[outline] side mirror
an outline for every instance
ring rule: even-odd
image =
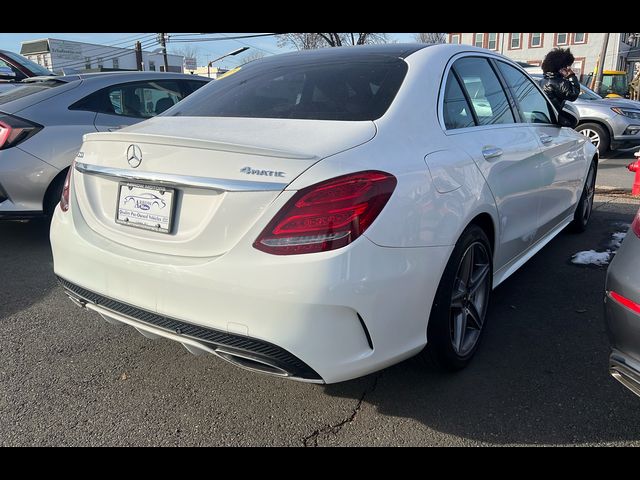
[[[557,124],[562,127],[566,127],[574,129],[578,125],[580,117],[577,108],[570,102],[565,102],[562,109],[558,113],[558,119]]]
[[[3,79],[10,79],[12,80],[16,78],[16,73],[9,67],[4,66],[0,66],[0,78]]]

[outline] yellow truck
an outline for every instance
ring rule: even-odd
[[[604,70],[603,73],[602,83],[597,93],[606,98],[612,98],[629,97],[629,89],[628,74],[626,71]],[[594,89],[597,71],[595,69],[593,73],[588,74],[585,84]]]

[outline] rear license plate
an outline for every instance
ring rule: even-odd
[[[173,219],[173,203],[175,190],[171,188],[131,183],[119,183],[116,219],[116,223],[133,227],[164,233],[170,233]]]

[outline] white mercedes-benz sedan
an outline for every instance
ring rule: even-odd
[[[78,305],[96,312],[110,322],[129,324],[148,337],[165,337],[180,342],[192,353],[208,352],[249,370],[315,383],[332,383],[358,377],[419,354],[450,370],[463,368],[476,352],[485,326],[490,292],[566,227],[584,231],[591,213],[598,157],[594,145],[567,126],[539,88],[517,64],[494,52],[463,45],[394,44],[326,49],[278,55],[255,61],[200,89],[159,116],[116,132],[87,134],[65,184],[50,230],[55,272],[69,297]]]

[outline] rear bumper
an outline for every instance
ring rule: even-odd
[[[426,327],[432,301],[446,262],[453,247],[399,248],[379,247],[363,236],[347,247],[332,252],[286,257],[269,255],[251,248],[251,241],[244,239],[225,255],[212,258],[190,258],[151,254],[108,241],[88,228],[72,198],[71,211],[66,213],[56,208],[51,230],[51,240],[55,273],[64,280],[91,293],[137,309],[136,315],[88,301],[86,306],[111,319],[130,324],[142,331],[182,342],[191,352],[191,347],[220,355],[231,344],[220,340],[207,343],[198,335],[185,336],[160,325],[162,319],[185,324],[186,328],[206,330],[203,335],[224,335],[273,346],[301,362],[308,370],[303,374],[294,372],[285,364],[274,365],[291,377],[303,380],[333,383],[361,376],[386,367],[418,353],[426,344]],[[157,323],[144,322],[143,315],[158,316]],[[269,358],[261,357],[265,363],[274,364]],[[243,351],[255,354],[255,348]]]
[[[12,215],[16,217],[22,214],[26,218],[32,216],[33,212],[42,213],[44,197],[48,186],[60,171],[18,147],[14,147],[9,149],[0,151],[0,217]]]

